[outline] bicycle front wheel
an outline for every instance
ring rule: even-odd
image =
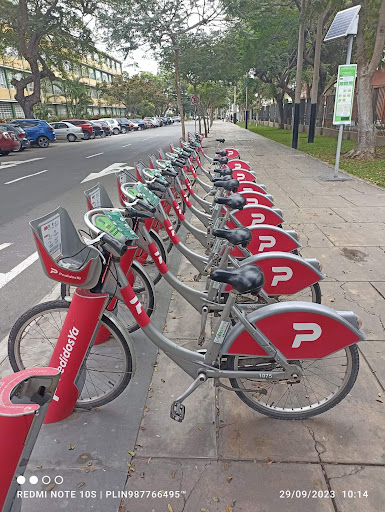
[[[83,386],[79,393],[79,397],[75,407],[88,409],[104,405],[112,401],[124,391],[131,379],[133,371],[133,362],[135,355],[129,346],[123,334],[107,316],[103,315],[101,321],[101,326],[109,332],[109,338],[104,343],[92,346],[80,372],[82,377]],[[54,349],[69,308],[70,303],[63,300],[57,300],[36,305],[21,316],[14,325],[9,336],[8,345],[8,353],[11,366],[15,372],[36,367],[48,366]]]
[[[303,373],[299,383],[291,383],[287,381],[269,382],[243,378],[230,379],[230,385],[238,390],[234,391],[244,403],[253,409],[265,415],[278,419],[305,419],[325,412],[339,403],[351,390],[357,378],[359,367],[359,357],[357,345],[352,345],[321,359],[307,360],[298,360],[294,362],[302,368]],[[261,358],[257,358],[242,356],[229,356],[227,361],[228,369],[233,370],[251,371],[280,369],[274,361],[266,361],[266,357],[261,363]]]
[[[134,261],[129,272],[128,277],[132,287],[148,316],[150,317],[154,311],[155,307],[155,299],[154,288],[151,280],[140,264]],[[123,302],[117,302],[114,311],[114,313],[129,333],[134,332],[140,328],[135,319]],[[63,299],[72,295],[75,288],[67,284],[62,283],[61,288],[61,298]]]

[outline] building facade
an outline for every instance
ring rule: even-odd
[[[80,65],[68,64],[68,72],[72,77],[76,77],[89,88],[90,103],[87,110],[90,117],[124,116],[125,110],[124,106],[107,104],[101,96],[98,87],[103,82],[110,83],[114,76],[122,73],[122,63],[106,54],[101,53],[84,59]],[[30,73],[28,62],[16,55],[0,56],[0,118],[5,120],[24,117],[23,110],[14,98],[16,91],[10,82],[14,78],[18,79]],[[51,116],[63,118],[68,116],[66,100],[58,83],[47,81],[42,84],[42,101],[49,111]],[[33,84],[29,84],[28,91],[33,92]]]

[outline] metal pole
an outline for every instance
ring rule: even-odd
[[[343,126],[342,123],[339,127],[336,155],[334,174],[334,177],[337,178],[338,176],[339,171],[339,167],[341,148],[342,143],[343,131]],[[349,35],[348,38],[348,47],[346,59],[346,63],[348,66],[351,62],[352,49],[353,43],[354,35]]]
[[[248,88],[246,84],[246,103],[245,120],[245,127],[247,130],[248,126]]]
[[[194,117],[195,123],[194,133],[197,133],[197,105],[195,105],[194,113]]]

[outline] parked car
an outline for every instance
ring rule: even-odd
[[[147,118],[143,119],[152,123],[152,127],[159,127],[160,125],[160,121],[156,118],[145,117]]]
[[[31,144],[36,145],[41,148],[47,148],[51,142],[56,141],[56,136],[53,128],[46,121],[37,119],[20,119],[11,121],[10,124],[19,125],[26,133]]]
[[[142,130],[148,128],[148,126],[143,119],[129,119],[130,123],[131,129],[136,131],[140,129]]]
[[[161,118],[161,119],[164,125],[167,125],[172,124],[171,118],[166,116],[162,117]]]
[[[9,154],[9,153],[18,149],[20,145],[20,141],[17,140],[13,133],[8,131],[7,128],[0,127],[0,155],[5,156]]]
[[[59,140],[67,140],[70,142],[74,142],[80,140],[84,138],[83,130],[80,126],[76,126],[71,123],[62,121],[60,122],[51,123],[51,126],[55,129],[56,138]]]
[[[9,131],[14,133],[18,141],[20,142],[20,146],[16,149],[13,151],[18,152],[24,151],[26,148],[30,147],[30,142],[25,132],[19,125],[7,123],[0,123],[0,127],[5,128],[5,130]]]
[[[123,134],[128,132],[131,131],[131,127],[130,122],[127,118],[115,118],[116,122],[117,120],[120,126],[121,133],[123,133]]]
[[[152,118],[144,118],[143,120],[146,124],[148,128],[153,128],[155,127],[154,122]]]
[[[109,124],[112,134],[116,135],[120,133],[121,133],[121,131],[119,123],[116,119],[110,118],[101,118],[97,121],[105,121]]]
[[[100,126],[101,125],[107,137],[108,136],[112,136],[111,128],[109,123],[106,122],[108,121],[99,120],[95,122],[97,122]]]
[[[174,122],[181,122],[181,117],[179,116],[175,116],[172,118]]]
[[[100,122],[92,121],[87,121],[88,123],[92,125],[94,132],[95,136],[99,136],[102,138],[106,137],[106,132]]]
[[[70,119],[68,120],[64,120],[65,123],[69,123],[79,127],[82,129],[84,136],[84,140],[94,139],[95,138],[95,134],[93,128],[93,127],[89,122],[85,120],[74,119]]]

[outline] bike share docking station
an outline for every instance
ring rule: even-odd
[[[0,483],[0,508],[2,512],[19,512],[21,508],[21,498],[17,496],[19,485],[25,481],[24,473],[48,408],[52,400],[60,378],[60,371],[56,368],[35,368],[21,371],[6,377],[0,381],[0,448],[2,467]]]

